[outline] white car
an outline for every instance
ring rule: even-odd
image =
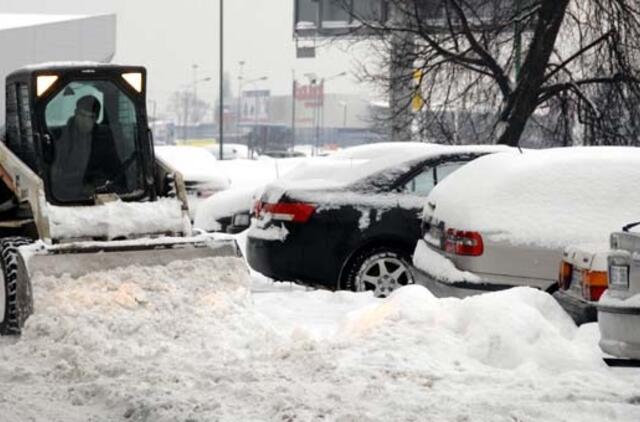
[[[228,189],[230,185],[230,180],[220,164],[206,149],[198,147],[188,146],[159,146],[155,148],[156,157],[168,165],[182,174],[185,182],[189,206],[190,218],[194,218],[198,207],[202,201],[218,192]]]
[[[575,147],[488,155],[478,159],[465,166],[435,187],[427,199],[423,219],[423,234],[413,256],[417,279],[438,296],[464,296],[518,286],[532,286],[552,293],[557,289],[558,273],[564,250],[568,245],[606,242],[609,234],[640,215],[640,149],[617,147]],[[562,304],[567,295],[556,293],[556,297]]]

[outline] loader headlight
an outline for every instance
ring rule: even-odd
[[[134,89],[141,94],[142,90],[142,73],[136,72],[134,73],[126,73],[122,74],[123,79]]]
[[[37,77],[36,82],[36,91],[38,98],[42,95],[57,81],[59,77],[54,75],[42,75]]]

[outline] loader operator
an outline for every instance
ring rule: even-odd
[[[100,126],[97,121],[101,108],[99,100],[91,95],[85,95],[77,100],[74,115],[70,117],[59,138],[55,143],[55,153],[52,168],[52,180],[56,181],[53,187],[54,195],[60,200],[77,200],[79,195],[83,197],[91,197],[96,191],[112,185],[119,180],[122,184],[122,163],[117,152],[111,132],[108,127]],[[119,186],[110,186],[111,191],[117,191]]]

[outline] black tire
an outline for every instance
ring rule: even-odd
[[[394,290],[405,285],[414,283],[413,275],[410,270],[410,264],[411,260],[409,254],[405,251],[399,248],[391,246],[375,246],[357,252],[346,267],[341,285],[341,288],[345,290],[358,291],[373,290],[376,297],[386,297]],[[375,266],[379,268],[385,267],[387,270],[391,269],[402,273],[397,277],[391,277],[391,274],[383,274],[382,270],[376,273]],[[374,279],[378,279],[377,286],[375,283]]]
[[[2,274],[0,286],[4,293],[0,298],[4,296],[4,316],[0,325],[0,335],[19,335],[26,320],[33,312],[33,304],[31,283],[23,260],[18,251],[19,247],[31,243],[30,239],[19,237],[0,238],[0,259]]]

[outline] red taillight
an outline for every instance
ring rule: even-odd
[[[484,248],[482,237],[479,232],[466,231],[462,231],[449,228],[446,232],[444,246],[445,252],[453,253],[457,255],[470,256],[479,256],[483,254]]]
[[[583,280],[582,289],[583,297],[587,300],[594,301],[598,301],[608,286],[608,276],[607,272],[597,271],[584,271],[582,279]]]
[[[305,203],[285,203],[267,204],[263,203],[259,212],[262,213],[270,213],[273,220],[287,221],[299,223],[305,223],[310,219],[316,208],[316,206]]]

